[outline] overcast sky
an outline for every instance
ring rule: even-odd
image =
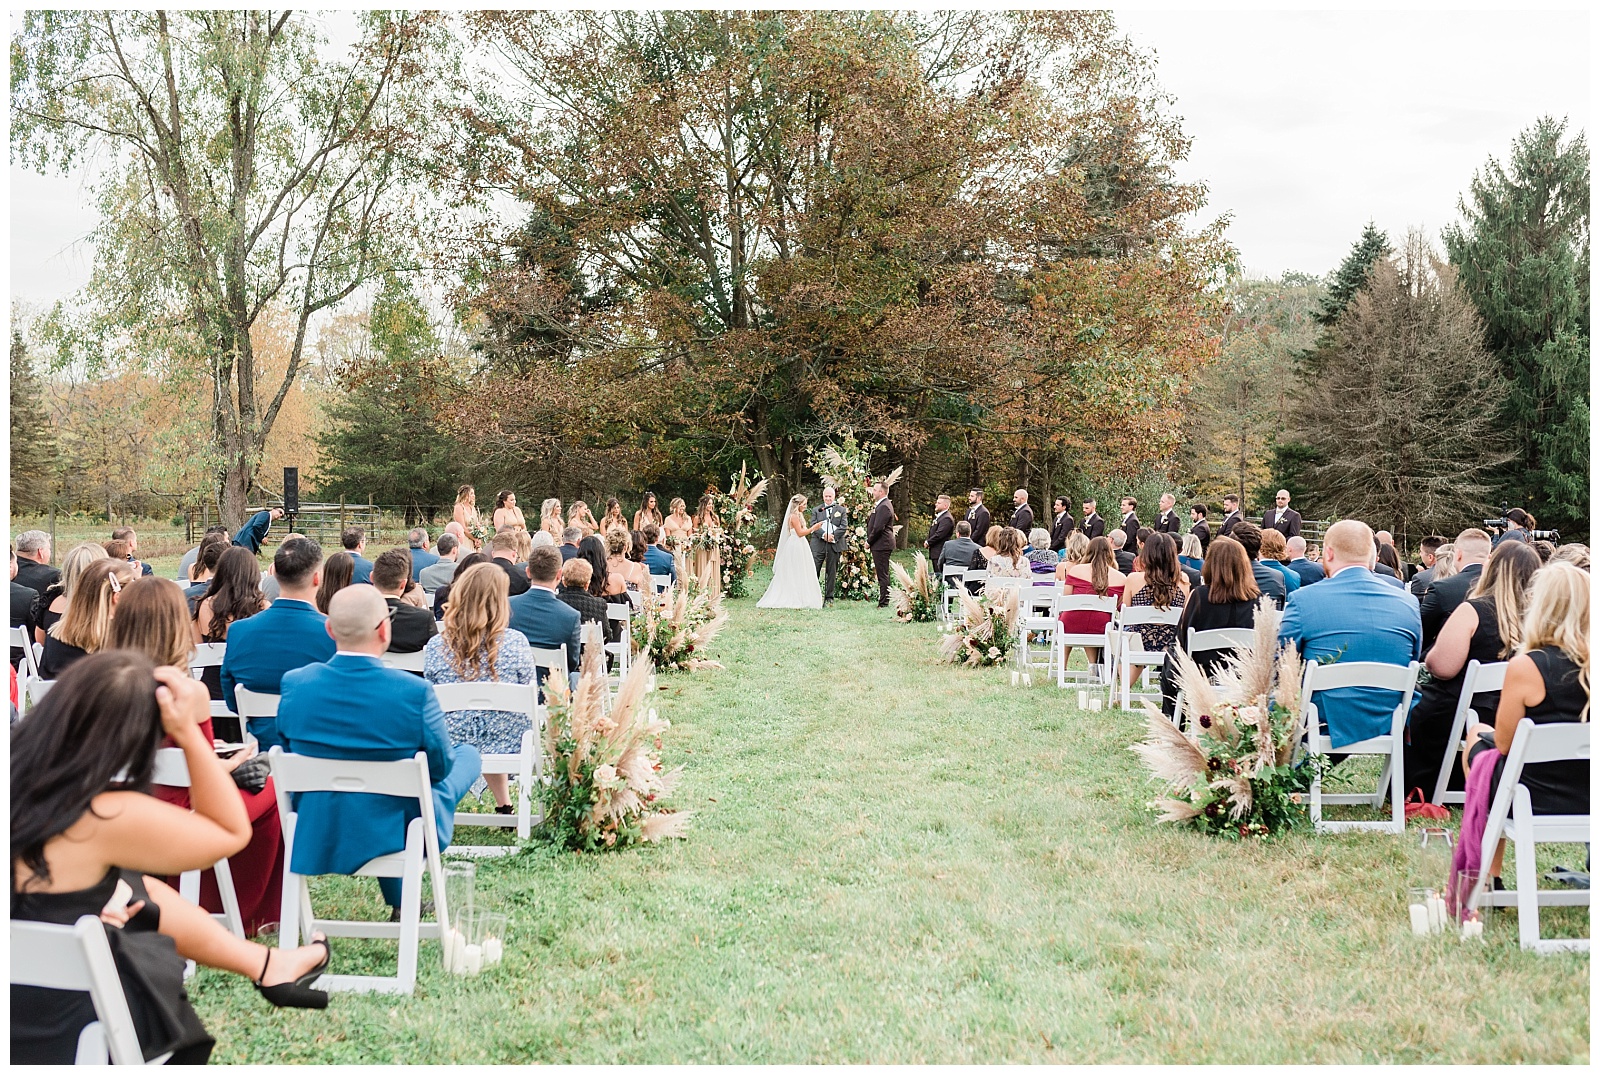
[[[1543,113],[1569,117],[1572,130],[1588,130],[1591,30],[1587,13],[1182,11],[1123,10],[1117,19],[1136,42],[1157,52],[1159,77],[1194,144],[1179,177],[1207,182],[1211,194],[1204,221],[1224,211],[1233,216],[1227,233],[1251,273],[1275,275],[1289,269],[1325,274],[1344,256],[1369,218],[1396,240],[1414,225],[1433,235],[1457,217],[1456,200],[1490,154],[1505,156],[1515,135]],[[10,167],[12,296],[43,303],[66,295],[86,282],[93,252],[83,240],[96,222],[80,177],[45,177]]]

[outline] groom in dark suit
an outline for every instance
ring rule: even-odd
[[[881,481],[872,486],[874,506],[867,522],[866,535],[868,547],[872,554],[880,595],[878,607],[887,607],[889,603],[890,575],[890,558],[895,546],[894,521],[895,515],[894,510],[888,499],[887,488]]]
[[[831,604],[834,596],[837,573],[847,525],[847,512],[844,506],[835,503],[836,491],[831,487],[824,487],[822,494],[822,504],[812,511],[807,525],[825,524],[810,535],[809,541],[816,570],[820,572],[826,566],[825,604]]]

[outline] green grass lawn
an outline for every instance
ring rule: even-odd
[[[714,647],[727,670],[662,677],[656,704],[672,722],[663,761],[688,767],[676,801],[697,813],[688,838],[665,846],[585,858],[536,845],[517,857],[480,863],[479,899],[499,902],[512,919],[506,962],[475,979],[443,973],[436,942],[426,942],[415,996],[335,995],[327,1012],[274,1011],[240,978],[203,970],[190,990],[225,1062],[509,1063],[1110,1062],[1585,1062],[1589,1055],[1589,959],[1579,956],[1533,957],[1517,948],[1514,914],[1501,913],[1483,946],[1410,935],[1403,897],[1418,868],[1413,836],[1304,836],[1241,846],[1154,824],[1144,804],[1152,795],[1128,746],[1139,734],[1139,718],[1117,711],[1086,713],[1054,686],[1011,687],[1009,673],[938,665],[934,626],[895,624],[885,610],[844,602],[824,612],[761,612],[752,598],[731,603],[732,623]],[[392,945],[336,940],[335,969],[392,971]],[[327,878],[315,890],[334,907],[380,912],[375,883]],[[1586,914],[1550,911],[1546,931],[1587,935]],[[461,829],[463,843],[505,838]]]

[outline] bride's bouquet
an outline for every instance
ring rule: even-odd
[[[959,591],[962,614],[956,622],[941,629],[946,635],[940,646],[940,655],[945,661],[972,666],[990,666],[1003,664],[1008,660],[1015,646],[1019,604],[1019,594],[1016,588],[1006,587],[994,595],[971,596],[964,588]]]
[[[907,622],[931,622],[937,618],[939,611],[936,586],[933,582],[926,557],[919,551],[915,554],[914,571],[908,574],[900,564],[891,562],[891,567],[895,576],[894,605],[897,619]]]

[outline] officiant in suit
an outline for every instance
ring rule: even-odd
[[[944,493],[936,498],[935,514],[930,525],[928,537],[924,544],[928,551],[930,564],[936,576],[942,571],[942,561],[945,545],[954,535],[955,523],[950,512],[951,498]]]
[[[887,488],[881,481],[872,486],[874,506],[867,523],[866,536],[868,547],[872,554],[880,595],[879,608],[887,607],[889,603],[890,577],[890,557],[895,547],[894,510],[888,499]]]
[[[1054,514],[1051,527],[1050,548],[1057,551],[1064,549],[1071,532],[1076,528],[1076,523],[1069,509],[1066,498],[1057,496],[1054,502]]]
[[[975,488],[970,490],[968,499],[970,505],[965,518],[971,524],[973,541],[981,547],[991,523],[991,517],[989,511],[982,504],[982,490]]]
[[[1290,495],[1287,490],[1281,489],[1276,492],[1275,502],[1276,506],[1265,513],[1262,524],[1262,529],[1276,529],[1287,538],[1301,535],[1302,515],[1289,507]]]
[[[822,504],[813,510],[808,521],[809,525],[823,524],[808,537],[816,570],[820,572],[826,567],[824,596],[825,604],[833,601],[840,557],[848,524],[847,510],[843,505],[835,503],[836,491],[831,487],[823,487]]]

